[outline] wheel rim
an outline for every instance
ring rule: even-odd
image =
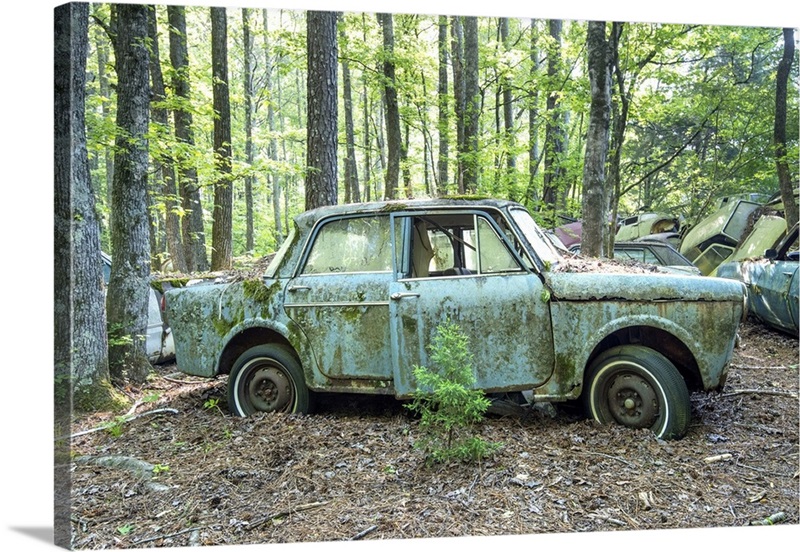
[[[658,422],[660,418],[660,401],[656,390],[648,379],[633,371],[621,371],[611,377],[606,387],[605,396],[608,412],[615,421],[626,426],[636,428],[653,428]]]
[[[295,392],[291,380],[279,366],[265,365],[254,368],[246,386],[246,401],[257,411],[271,412],[276,411],[291,411],[295,401]]]

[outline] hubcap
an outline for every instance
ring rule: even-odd
[[[270,412],[275,411],[287,411],[291,409],[294,398],[291,382],[281,369],[274,367],[263,367],[255,371],[248,385],[248,397],[253,407],[258,411]]]
[[[613,380],[608,388],[607,396],[610,413],[617,422],[630,427],[641,428],[651,428],[657,421],[660,413],[658,399],[655,391],[648,381],[635,373],[621,373]]]

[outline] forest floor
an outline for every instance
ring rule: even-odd
[[[748,321],[744,326],[725,390],[692,395],[693,421],[686,438],[665,443],[648,432],[594,424],[569,408],[533,409],[523,417],[489,415],[478,431],[485,440],[502,444],[495,456],[479,465],[457,463],[427,467],[422,452],[414,447],[419,422],[393,398],[343,395],[321,396],[315,415],[270,414],[243,419],[227,414],[225,379],[201,380],[178,374],[174,364],[158,366],[146,387],[126,390],[139,404],[128,422],[97,431],[90,431],[116,420],[113,413],[99,413],[74,420],[72,440],[73,456],[71,506],[72,547],[78,549],[170,547],[390,539],[749,526],[781,512],[775,523],[799,524],[798,466],[798,340]]]

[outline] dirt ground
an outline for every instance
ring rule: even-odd
[[[77,549],[169,547],[361,540],[748,526],[772,516],[776,524],[798,524],[800,499],[798,473],[798,341],[750,321],[741,328],[741,339],[724,392],[692,395],[693,422],[685,439],[663,442],[648,432],[596,425],[568,407],[532,410],[523,417],[489,416],[479,430],[484,439],[503,444],[494,457],[480,465],[455,464],[426,467],[422,453],[414,447],[418,421],[390,397],[322,396],[315,414],[303,416],[273,414],[244,419],[227,414],[225,379],[206,381],[178,374],[174,364],[159,366],[147,387],[126,391],[140,402],[133,414],[140,416],[114,428],[92,431],[115,418],[107,412],[75,420],[73,444],[71,543]]]

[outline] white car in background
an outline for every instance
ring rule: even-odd
[[[146,353],[151,363],[160,364],[174,359],[175,353],[172,331],[164,321],[161,305],[162,294],[151,286],[148,301],[148,320],[146,336]],[[101,252],[103,267],[103,277],[105,285],[109,284],[111,267],[111,257],[105,253]]]

